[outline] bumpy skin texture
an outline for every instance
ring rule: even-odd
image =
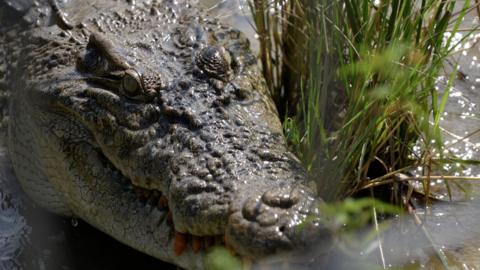
[[[219,24],[184,2],[139,1],[135,4],[118,1],[88,1],[96,4],[94,10],[85,4],[72,3],[50,9],[43,6],[26,8],[25,30],[19,33],[18,25],[3,29],[1,63],[9,70],[8,74],[0,70],[0,85],[9,92],[9,149],[16,173],[26,192],[41,205],[59,214],[77,216],[122,242],[155,257],[191,269],[203,268],[204,252],[194,254],[188,247],[180,256],[174,255],[174,231],[197,236],[224,236],[228,245],[241,255],[255,259],[276,253],[302,249],[315,242],[329,239],[329,233],[321,225],[317,207],[320,202],[307,184],[305,172],[296,157],[288,151],[277,114],[245,37],[239,31]],[[158,203],[160,194],[168,198],[168,208]],[[74,15],[68,17],[60,12],[59,7]],[[144,195],[140,196],[133,190],[141,188]],[[168,221],[168,210],[172,214],[173,224]]]

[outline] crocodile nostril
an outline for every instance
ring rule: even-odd
[[[266,204],[273,207],[288,208],[289,208],[299,202],[300,196],[297,190],[295,189],[277,188],[279,189],[268,190],[270,191],[265,192],[263,196],[262,197],[262,201]]]
[[[247,219],[247,220],[254,221],[259,213],[260,207],[261,205],[260,198],[259,196],[257,197],[252,197],[247,200],[244,204],[243,206],[242,213],[243,217]]]
[[[275,213],[269,212],[264,212],[257,217],[257,222],[258,222],[260,226],[265,227],[271,226],[275,224],[276,224],[279,219],[279,215]]]

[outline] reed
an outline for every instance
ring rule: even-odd
[[[400,173],[407,172],[415,166],[424,166],[427,177],[438,163],[448,160],[444,157],[435,160],[432,153],[442,147],[439,123],[453,80],[457,74],[455,69],[447,75],[448,80],[442,92],[437,91],[438,77],[444,73],[443,65],[446,59],[460,42],[453,40],[466,13],[479,7],[469,1],[439,0],[289,0],[254,0],[250,5],[260,41],[260,56],[265,77],[284,122],[285,131],[291,147],[299,156],[311,175],[316,180],[319,194],[327,200],[337,200],[356,194],[373,183],[383,179],[391,191],[388,197],[392,202],[399,203],[398,182],[391,180]],[[423,150],[418,156],[412,156],[412,147],[420,144]],[[426,195],[428,191],[428,176],[425,181]],[[471,32],[463,32],[465,38]]]

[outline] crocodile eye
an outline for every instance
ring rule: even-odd
[[[131,96],[134,96],[138,94],[142,91],[142,82],[140,74],[137,71],[133,70],[127,70],[123,78],[122,83],[122,88],[124,93]]]

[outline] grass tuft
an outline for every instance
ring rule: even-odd
[[[460,29],[461,23],[467,12],[478,7],[469,1],[437,0],[341,0],[337,1],[319,0],[257,0],[250,3],[260,42],[260,55],[264,73],[284,123],[284,129],[292,149],[296,152],[317,184],[319,195],[331,201],[357,194],[367,187],[380,186],[382,179],[388,187],[388,196],[374,196],[400,203],[400,183],[394,179],[401,173],[405,173],[418,166],[425,166],[423,182],[428,196],[429,177],[435,166],[450,159],[442,156],[434,158],[433,152],[441,152],[442,142],[439,124],[452,83],[457,76],[456,69],[448,75],[448,81],[442,92],[438,91],[437,78],[444,73],[443,65],[446,59],[463,39],[455,42],[453,38]],[[423,150],[418,154],[413,151],[414,145],[421,145]],[[466,38],[473,30],[462,32]]]

